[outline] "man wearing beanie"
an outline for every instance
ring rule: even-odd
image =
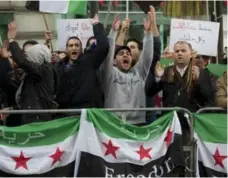
[[[125,46],[118,46],[115,51],[115,42],[118,31],[120,24],[119,17],[116,17],[113,23],[113,27],[109,35],[109,42],[110,50],[107,58],[104,63],[102,67],[102,81],[104,86],[105,104],[105,108],[120,108],[124,109],[131,108],[145,108],[145,93],[144,91],[145,81],[149,72],[151,64],[153,57],[153,35],[150,27],[153,20],[153,12],[149,10],[148,15],[148,20],[144,22],[145,36],[143,42],[143,46],[145,46],[140,56],[139,62],[132,68],[132,60],[131,51],[129,47]],[[117,115],[131,124],[142,125],[140,124],[145,124],[146,120],[144,111],[134,111],[130,112],[126,112],[116,113]],[[113,64],[113,57],[114,59],[114,67]]]

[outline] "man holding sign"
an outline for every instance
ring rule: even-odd
[[[98,93],[100,89],[99,84],[97,80],[97,70],[103,62],[107,55],[109,50],[109,44],[105,32],[103,25],[100,23],[97,15],[94,16],[93,23],[93,28],[94,36],[96,40],[96,46],[91,50],[83,54],[83,49],[81,40],[77,37],[73,36],[69,38],[66,45],[67,57],[63,60],[57,63],[57,69],[59,73],[60,77],[60,87],[56,99],[59,104],[59,107],[63,109],[76,108],[96,108],[100,107],[100,102],[102,99]]]

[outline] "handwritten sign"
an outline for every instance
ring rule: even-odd
[[[219,23],[204,21],[187,20],[179,19],[173,19],[171,20],[170,41],[170,49],[173,50],[174,44],[178,41],[185,41],[189,42],[192,46],[194,50],[196,50],[198,54],[212,56],[217,56],[217,48],[218,42],[219,28],[220,24]]]
[[[93,30],[92,26],[91,19],[58,19],[57,22],[57,36],[58,34],[57,46],[58,50],[65,50],[66,48],[66,43],[69,38],[69,37],[76,36],[82,41],[83,48],[85,48],[86,44],[87,41],[89,37],[93,36]]]

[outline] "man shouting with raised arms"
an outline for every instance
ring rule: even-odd
[[[104,87],[105,103],[106,108],[145,108],[145,96],[144,87],[146,78],[150,69],[151,64],[153,57],[153,35],[151,29],[151,24],[155,18],[154,17],[154,8],[151,8],[148,14],[148,18],[144,22],[145,36],[143,42],[144,47],[139,59],[139,61],[132,69],[132,61],[131,50],[126,46],[120,46],[115,49],[115,43],[118,31],[120,24],[120,20],[117,15],[114,21],[112,28],[108,38],[109,40],[110,50],[107,58],[104,62],[102,68],[102,77]],[[145,112],[139,112],[135,111],[133,112],[126,112],[118,113],[118,115],[132,124],[141,124],[145,123]]]

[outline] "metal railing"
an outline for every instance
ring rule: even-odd
[[[190,127],[190,138],[189,138],[187,147],[187,149],[185,145],[185,150],[188,150],[190,154],[190,156],[186,158],[186,174],[190,177],[196,177],[196,142],[194,138],[194,127],[193,115],[188,109],[179,107],[169,107],[165,108],[132,108],[122,109],[107,108],[103,109],[103,110],[111,112],[118,112],[137,111],[180,111],[185,113],[188,114],[188,119]],[[53,114],[62,113],[79,114],[81,113],[81,109],[55,109],[51,110],[0,110],[0,114],[41,114],[48,113]]]
[[[199,109],[196,113],[198,113],[196,114],[210,111],[216,112],[219,111],[226,111],[228,110],[220,107],[206,107],[204,108]]]

